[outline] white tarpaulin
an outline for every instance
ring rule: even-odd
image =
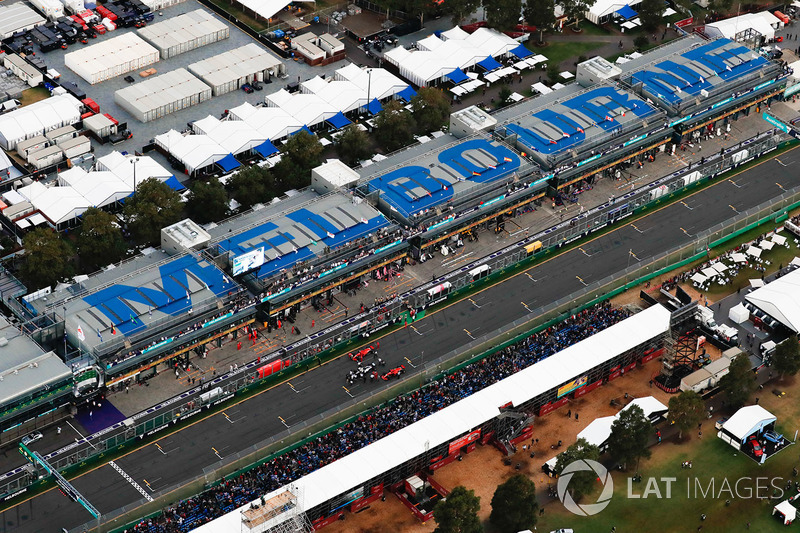
[[[790,263],[791,266],[800,266],[800,257],[794,257]]]
[[[699,273],[696,273],[690,278],[692,282],[696,283],[697,284],[702,284],[704,283],[709,279],[701,273],[697,272]]]
[[[734,262],[739,263],[743,263],[747,262],[747,259],[745,255],[741,253],[732,253],[731,258]]]
[[[796,518],[796,509],[789,500],[785,500],[774,507],[773,515],[777,513],[783,516],[784,525],[788,525],[792,523]]]
[[[785,245],[787,239],[783,236],[776,234],[774,234],[771,239],[774,244],[781,246]]]
[[[713,268],[709,267],[702,269],[702,274],[707,277],[709,278],[713,278],[717,276],[718,272]]]
[[[759,288],[764,286],[765,285],[763,280],[759,279],[750,279],[749,282],[752,288]]]
[[[584,438],[591,444],[601,447],[604,445],[610,436],[611,432],[611,427],[613,423],[617,418],[616,416],[606,416],[594,420],[583,430],[577,434],[577,439]]]
[[[653,417],[662,415],[668,411],[668,407],[653,396],[647,396],[632,400],[629,404],[622,408],[620,412],[624,411],[633,406],[637,406],[642,409],[645,417],[649,419],[653,418]]]
[[[740,324],[748,320],[749,316],[749,311],[741,303],[729,309],[729,319],[735,323]]]
[[[759,405],[750,405],[740,409],[725,422],[722,429],[737,439],[740,444],[744,442],[746,438],[761,431],[767,426],[776,421],[776,417]]]
[[[762,250],[763,249],[754,246],[750,246],[747,250],[746,252],[747,254],[757,258],[761,256]]]
[[[768,251],[772,249],[774,245],[774,242],[765,240],[760,243],[759,247],[764,250]]]

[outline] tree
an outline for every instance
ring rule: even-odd
[[[481,533],[483,528],[477,514],[480,508],[480,498],[475,495],[473,490],[468,490],[463,486],[456,486],[444,500],[440,500],[434,508],[434,517],[437,523],[434,533]]]
[[[551,63],[548,67],[546,73],[547,71],[547,76],[552,85],[559,81],[560,75],[558,64]]]
[[[718,13],[727,11],[731,8],[733,4],[733,0],[709,0],[707,9],[711,13]]]
[[[355,125],[348,125],[335,141],[335,147],[339,156],[344,163],[348,165],[353,166],[362,160],[369,158],[372,154],[370,148],[369,138],[365,132]]]
[[[533,528],[537,521],[538,509],[534,482],[524,475],[516,474],[497,487],[491,502],[492,509],[489,520],[501,533],[515,533],[519,531]]]
[[[255,204],[268,201],[277,194],[274,177],[269,169],[256,165],[244,167],[235,173],[226,184],[231,197],[241,204],[243,208],[248,208]]]
[[[417,93],[411,100],[412,112],[417,125],[418,131],[425,134],[436,130],[441,130],[443,126],[448,123],[451,110],[451,106],[450,101],[443,91],[435,88],[423,87]]]
[[[746,403],[751,393],[757,388],[756,377],[752,370],[748,354],[740,353],[731,363],[727,374],[720,379],[719,384],[720,389],[726,394],[729,404],[734,408],[742,407]]]
[[[49,228],[42,227],[33,230],[24,236],[23,243],[24,248],[23,263],[20,272],[29,289],[37,290],[44,287],[52,286],[74,275],[74,270],[72,262],[72,251],[69,245],[60,235]]]
[[[83,215],[83,222],[76,241],[79,260],[83,268],[92,272],[102,266],[119,261],[126,252],[126,244],[123,238],[122,232],[115,216],[98,208],[90,207]]]
[[[649,42],[648,38],[644,35],[638,35],[634,40],[634,45],[637,50],[641,51],[645,49],[649,43]]]
[[[685,390],[678,395],[670,398],[668,406],[669,407],[668,416],[670,423],[675,424],[679,431],[678,438],[680,440],[684,432],[689,430],[702,421],[705,416],[705,405],[701,396],[693,390]]]
[[[560,3],[564,11],[564,14],[568,20],[574,20],[574,26],[576,30],[580,30],[580,23],[584,16],[584,14],[589,8],[593,2],[586,0],[562,0]]]
[[[182,212],[182,204],[180,195],[166,184],[154,178],[148,178],[138,184],[136,191],[133,197],[127,200],[123,212],[123,217],[131,233],[138,242],[143,244],[159,242],[161,228],[168,226],[180,220]]]
[[[283,155],[280,162],[274,168],[275,175],[279,180],[284,191],[293,188],[298,189],[309,185],[311,181],[310,176],[310,171],[321,164],[321,156],[323,148],[317,137],[301,130],[290,138],[283,148]]]
[[[473,13],[481,6],[481,0],[449,0],[441,4],[443,15],[448,15],[452,17],[452,23],[455,25],[459,25],[464,18]]]
[[[647,446],[652,427],[650,421],[646,418],[642,409],[636,404],[619,413],[618,417],[612,424],[609,439],[609,452],[614,459],[625,465],[636,460],[637,468],[640,459],[649,457],[651,453]]]
[[[501,84],[499,88],[498,99],[499,99],[498,106],[503,107],[509,104],[509,99],[512,94],[511,88],[506,84]]]
[[[187,204],[187,211],[190,217],[195,221],[202,224],[214,221],[222,220],[228,212],[229,206],[228,207],[229,200],[227,192],[221,182],[217,178],[212,178],[208,181],[199,181],[192,185]]]
[[[555,22],[555,4],[554,0],[527,0],[523,12],[523,17],[527,24],[536,26],[539,35],[538,44],[544,44],[543,35],[544,31],[552,27]]]
[[[413,134],[415,127],[414,119],[411,114],[406,111],[399,102],[395,100],[388,103],[378,115],[375,120],[376,127],[375,132],[376,138],[383,148],[390,152],[410,144],[413,139]]]
[[[781,343],[777,345],[773,358],[773,363],[775,370],[780,374],[781,378],[785,375],[795,375],[800,369],[800,345],[796,336],[792,336]]]
[[[565,467],[574,462],[580,460],[590,460],[597,461],[600,455],[600,451],[598,447],[587,442],[585,438],[580,438],[563,452],[557,456],[556,472],[561,473]],[[569,490],[574,499],[580,499],[580,497],[592,491],[594,487],[597,476],[593,471],[575,471],[569,483]]]
[[[665,3],[661,0],[642,0],[637,9],[643,27],[646,31],[653,32],[660,26],[663,21],[663,15],[666,9]]]
[[[519,23],[522,7],[522,0],[483,0],[486,18],[488,26],[499,31],[507,31],[515,28]]]

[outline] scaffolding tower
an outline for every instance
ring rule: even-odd
[[[308,533],[312,531],[312,526],[305,512],[303,501],[303,491],[295,484],[291,484],[281,492],[267,499],[263,495],[259,503],[252,503],[249,508],[241,511],[242,521],[241,533]]]
[[[695,314],[698,306],[697,302],[693,302],[672,313],[670,324],[670,332],[665,341],[665,348],[661,373],[655,380],[665,389],[677,389],[682,378],[694,371],[697,360],[698,339],[700,335]]]

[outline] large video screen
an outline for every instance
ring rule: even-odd
[[[232,263],[232,273],[234,277],[251,270],[259,267],[265,263],[265,250],[263,246],[246,253],[233,258]]]

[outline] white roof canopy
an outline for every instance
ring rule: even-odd
[[[795,332],[800,332],[800,268],[787,274],[754,291],[745,297],[751,303]]]
[[[739,263],[743,263],[747,262],[747,258],[746,258],[745,254],[739,253],[733,253],[732,255],[731,253],[731,258],[734,262]]]
[[[787,239],[783,236],[782,235],[774,234],[771,239],[774,244],[781,246],[785,244]]]
[[[610,437],[612,425],[617,418],[616,416],[607,416],[605,417],[601,417],[594,420],[580,432],[576,435],[578,439],[582,438],[587,440],[588,443],[597,446],[602,446]]]
[[[777,512],[784,516],[784,524],[787,525],[792,523],[796,518],[797,509],[795,508],[789,500],[785,500],[774,507],[773,515]]]
[[[701,273],[697,272],[690,278],[693,282],[697,284],[702,284],[704,283],[709,279]]]
[[[653,396],[649,396],[645,397],[637,398],[620,410],[624,411],[635,405],[641,408],[646,418],[649,418],[654,415],[664,413],[668,411],[668,407]]]
[[[759,431],[765,426],[776,421],[776,417],[759,405],[752,405],[741,408],[724,423],[723,429],[741,441],[753,434]]]
[[[763,249],[754,246],[750,246],[747,250],[746,252],[747,254],[757,258],[761,256],[762,250]]]

